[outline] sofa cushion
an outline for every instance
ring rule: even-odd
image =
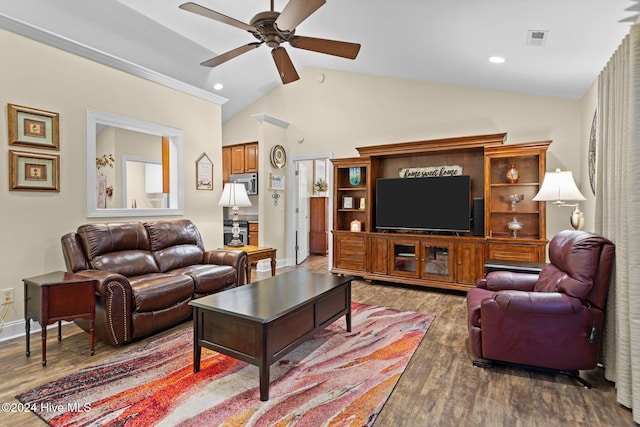
[[[202,264],[204,255],[203,251],[198,246],[186,244],[184,245],[180,245],[168,247],[157,251],[151,252],[161,272],[167,272],[171,270],[196,264]]]
[[[154,273],[129,278],[133,294],[135,305],[135,311],[151,311],[164,309],[192,297],[194,290],[194,283],[191,277],[187,275],[172,275]]]
[[[120,274],[126,277],[135,276],[152,273],[158,273],[159,269],[153,257],[148,251],[136,250],[130,250],[104,254],[96,257],[89,262],[93,269],[107,271]]]
[[[78,228],[77,234],[92,268],[121,274],[125,276],[135,276],[160,271],[156,262],[149,252],[150,246],[147,231],[141,222],[126,222],[124,223],[100,223],[83,225]]]
[[[170,275],[186,275],[192,278],[195,285],[195,289],[194,293],[200,295],[209,294],[226,288],[234,284],[237,278],[237,271],[231,266],[209,265],[193,265],[169,271]]]
[[[113,223],[107,224],[103,223],[89,224],[80,226],[77,231],[88,259],[91,260],[95,257],[104,253],[115,252],[126,250],[143,250],[150,251],[150,246],[148,236],[143,224],[139,222],[126,222],[124,223]]]
[[[190,220],[184,219],[179,220],[167,221],[151,221],[144,224],[149,236],[150,245],[150,249],[161,271],[164,272],[178,268],[196,264],[201,264],[203,260],[204,248],[201,236],[196,226]]]

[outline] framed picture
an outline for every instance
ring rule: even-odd
[[[45,191],[60,192],[59,173],[59,155],[53,155],[9,150],[10,176],[10,190]]]
[[[59,150],[59,114],[57,113],[30,108],[11,104],[8,104],[8,123],[9,145],[21,146],[38,148],[55,150]]]
[[[326,176],[326,160],[314,160],[313,163],[314,167],[313,174],[313,194],[325,194],[328,188]]]
[[[196,190],[213,190],[213,163],[207,155],[204,153],[196,160]]]
[[[353,209],[353,197],[347,196],[343,196],[343,200],[342,207],[344,209]]]
[[[285,190],[285,182],[284,175],[282,175],[270,173],[269,178],[269,188],[272,190],[281,190],[281,191]]]

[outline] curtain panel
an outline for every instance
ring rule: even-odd
[[[618,403],[633,409],[633,420],[640,424],[640,238],[640,137],[640,24],[635,24],[598,77],[598,127],[595,231],[616,243],[616,263],[608,298],[602,360],[605,370],[605,378],[615,383]]]

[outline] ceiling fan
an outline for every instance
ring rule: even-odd
[[[283,84],[289,83],[299,79],[297,72],[286,50],[280,45],[286,41],[293,47],[346,58],[355,60],[360,48],[360,44],[294,35],[296,26],[307,18],[326,2],[326,0],[290,0],[281,12],[274,11],[274,0],[270,0],[271,10],[258,13],[247,24],[192,2],[183,3],[179,8],[248,31],[259,40],[236,48],[201,63],[202,66],[214,67],[253,49],[265,44],[272,49],[271,53]]]

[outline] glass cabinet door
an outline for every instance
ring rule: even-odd
[[[415,277],[419,277],[419,264],[418,260],[419,252],[419,246],[418,242],[409,240],[407,241],[394,240],[390,242],[392,256],[390,266],[391,274]]]
[[[422,245],[422,277],[427,278],[433,278],[442,281],[453,281],[453,255],[452,244],[441,242],[434,243],[424,242]]]

